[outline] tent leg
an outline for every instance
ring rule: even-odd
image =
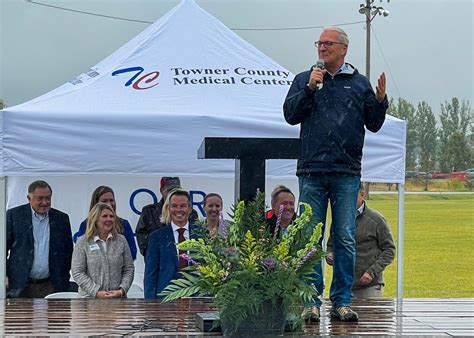
[[[397,253],[397,297],[399,301],[403,298],[403,273],[404,241],[404,201],[405,193],[404,184],[398,184],[398,233],[397,240],[398,244]]]
[[[2,176],[0,178],[0,248],[6,248],[6,177]],[[0,250],[0,299],[6,299],[6,288],[5,284],[6,270],[6,250]]]

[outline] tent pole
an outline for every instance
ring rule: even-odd
[[[398,186],[398,231],[397,240],[398,244],[397,253],[397,299],[403,299],[403,268],[404,246],[404,201],[405,193],[404,184],[400,183]]]
[[[6,248],[6,186],[6,177],[1,175],[0,180],[0,241],[0,248]],[[6,299],[6,288],[5,284],[6,270],[6,250],[0,250],[0,299]]]

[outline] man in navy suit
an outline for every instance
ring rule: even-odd
[[[165,177],[167,176],[161,178],[160,185],[160,190],[162,197],[158,203],[150,204],[143,207],[136,229],[136,237],[140,252],[146,260],[146,251],[148,243],[148,238],[151,233],[159,228],[168,225],[162,223],[161,220],[162,211],[164,203],[170,191],[174,189],[182,189],[179,177]],[[198,219],[198,215],[195,210],[191,210],[190,219],[188,220],[192,223]]]
[[[52,189],[47,182],[39,180],[30,184],[27,196],[29,203],[7,210],[7,217],[7,286],[7,297],[42,298],[51,293],[69,290],[70,269],[73,248],[70,222],[68,215],[58,210],[51,208]]]
[[[192,237],[192,228],[188,220],[192,210],[189,194],[185,191],[177,189],[169,193],[163,207],[163,212],[161,218],[161,222],[167,225],[156,230],[150,234],[146,253],[144,283],[144,294],[146,299],[153,299],[158,298],[157,294],[161,292],[169,283],[173,279],[179,278],[179,270],[188,264],[184,259],[179,257],[180,253],[177,248],[177,243]]]

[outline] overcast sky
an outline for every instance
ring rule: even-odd
[[[0,96],[9,107],[29,100],[55,88],[90,68],[146,28],[149,24],[90,15],[48,7],[43,4],[103,15],[151,22],[155,21],[177,4],[178,0],[48,0],[29,1],[19,0],[1,0],[1,14]],[[389,2],[376,0],[374,4],[390,11],[389,17],[377,16],[372,23],[372,51],[371,80],[374,85],[380,71],[385,71],[388,78],[388,94],[396,99],[401,96],[415,103],[424,100],[431,105],[435,113],[439,113],[441,103],[455,96],[473,102],[473,0],[393,0]],[[295,74],[308,69],[317,59],[314,43],[321,32],[320,26],[342,24],[350,39],[349,53],[346,59],[365,74],[365,17],[358,12],[360,0],[196,0],[197,4],[221,21],[239,35]]]

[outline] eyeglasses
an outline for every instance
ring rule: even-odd
[[[318,48],[322,48],[320,47],[325,46],[327,48],[332,46],[336,44],[340,44],[346,46],[348,46],[345,43],[329,41],[316,41],[315,43],[315,47]]]

